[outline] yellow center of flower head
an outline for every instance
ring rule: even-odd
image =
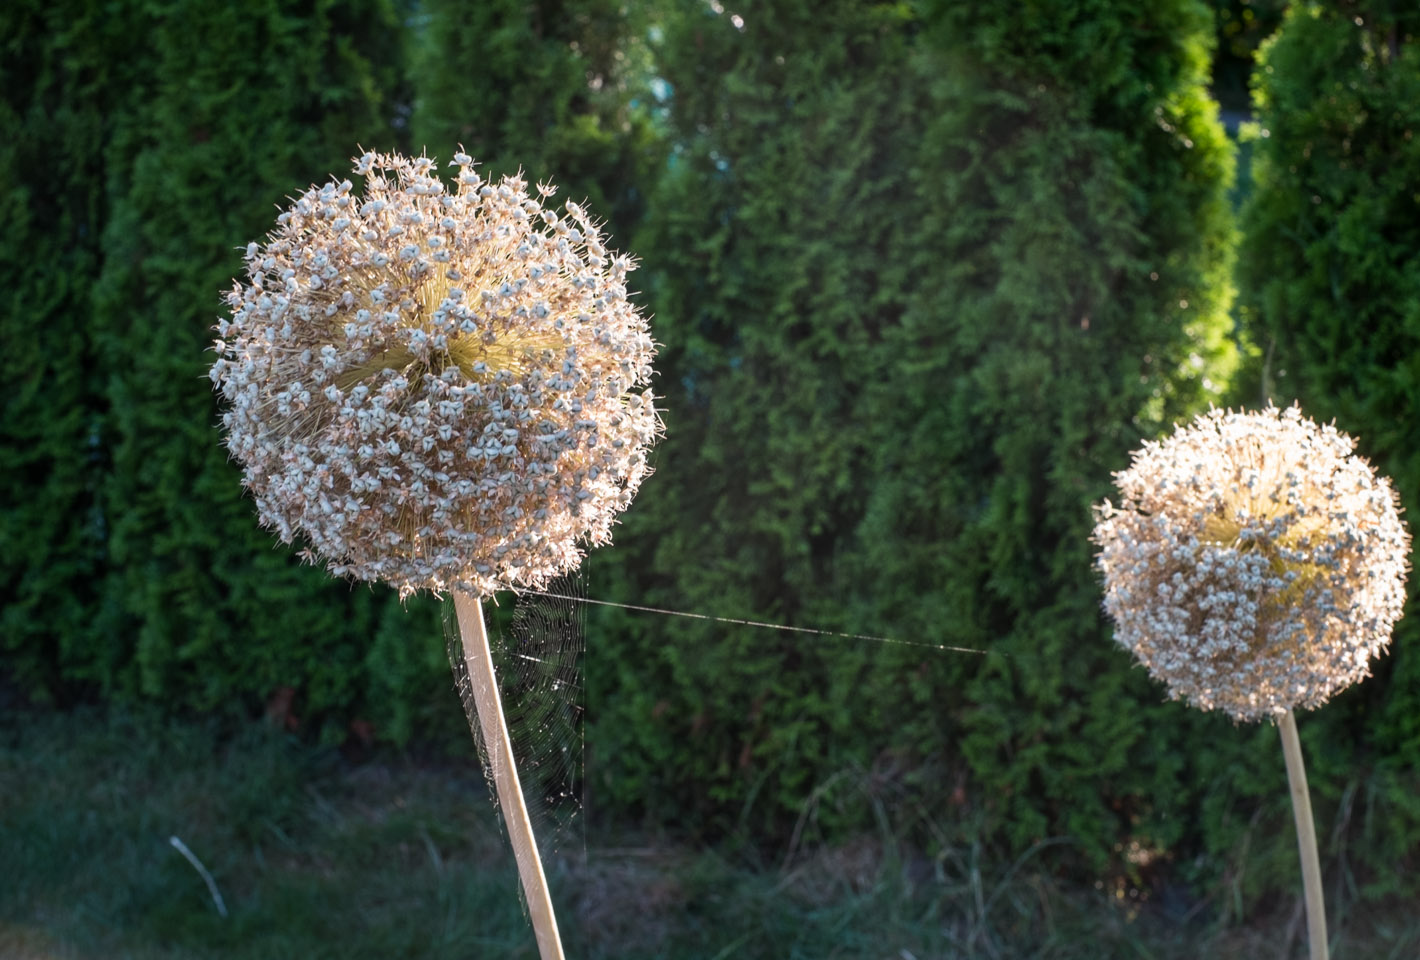
[[[1214,410],[1160,443],[1146,444],[1129,468],[1115,475],[1122,502],[1098,506],[1094,536],[1105,581],[1105,608],[1116,623],[1116,636],[1174,695],[1204,709],[1222,709],[1241,720],[1255,720],[1299,705],[1314,706],[1367,672],[1369,659],[1383,648],[1403,607],[1409,541],[1388,483],[1352,452],[1354,443],[1336,430],[1303,419],[1296,408],[1246,414]]]
[[[556,358],[564,344],[558,336],[540,332],[528,324],[507,324],[496,336],[474,337],[453,334],[441,350],[434,350],[429,357],[422,357],[400,341],[399,334],[415,329],[434,337],[433,315],[452,291],[464,289],[465,283],[456,286],[443,271],[426,271],[415,277],[390,265],[371,267],[367,258],[360,269],[353,271],[342,287],[358,292],[355,301],[369,305],[374,289],[409,290],[408,309],[401,311],[383,345],[364,362],[353,365],[335,378],[335,384],[345,391],[386,371],[417,375],[421,366],[437,376],[445,366],[456,366],[469,380],[485,380],[503,371],[522,376],[537,362],[547,365]],[[466,284],[478,290],[484,283],[495,289],[506,283],[506,276],[490,275],[492,263],[477,263]],[[311,300],[324,306],[338,299],[336,291],[315,291]],[[334,323],[328,332],[333,339],[339,336],[341,331]],[[506,251],[484,250],[490,259]]]
[[[1313,534],[1322,532],[1322,524],[1314,518],[1299,519],[1275,536],[1258,535],[1254,531],[1261,525],[1285,519],[1275,511],[1270,513],[1250,499],[1246,504],[1225,501],[1219,512],[1206,517],[1198,538],[1201,544],[1242,556],[1255,555],[1265,559],[1267,576],[1257,591],[1257,628],[1244,638],[1245,650],[1221,652],[1215,656],[1219,665],[1235,665],[1250,661],[1276,643],[1297,652],[1310,637],[1305,635],[1282,636],[1276,627],[1293,619],[1308,596],[1315,593],[1326,570],[1325,566],[1308,558]]]
[[[627,259],[609,254],[585,210],[569,202],[561,215],[529,195],[520,177],[485,182],[461,152],[453,191],[432,174],[433,161],[366,153],[354,170],[366,179],[361,197],[348,180],[308,190],[281,215],[268,243],[247,246],[248,281],[228,294],[233,319],[222,322],[211,377],[229,403],[223,421],[263,520],[288,541],[299,535],[340,574],[392,582],[404,593],[456,586],[484,595],[508,586],[541,584],[579,562],[582,542],[602,543],[648,470],[645,456],[661,427],[647,388],[655,348],[644,319],[626,297]]]

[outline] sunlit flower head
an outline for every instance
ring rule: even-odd
[[[647,454],[661,427],[648,387],[655,348],[645,318],[627,299],[628,258],[608,252],[598,229],[579,205],[568,203],[560,214],[543,203],[554,191],[540,186],[534,198],[518,176],[488,183],[465,154],[455,154],[456,188],[447,190],[429,159],[367,153],[354,162],[364,190],[345,180],[310,188],[279,216],[273,234],[246,249],[247,276],[227,296],[232,318],[221,320],[211,378],[225,400],[225,441],[257,503],[260,519],[287,543],[299,537],[337,575],[390,582],[402,592],[459,587],[480,596],[515,586],[537,587],[581,562],[581,544],[602,544],[648,472]]]
[[[1097,506],[1094,536],[1105,584],[1104,607],[1116,624],[1116,638],[1178,699],[1246,721],[1277,715],[1297,706],[1311,708],[1369,673],[1369,661],[1384,649],[1403,610],[1410,541],[1390,484],[1354,453],[1354,442],[1346,434],[1303,418],[1298,407],[1250,413],[1211,410],[1161,442],[1144,444],[1129,468],[1115,475],[1120,500]]]

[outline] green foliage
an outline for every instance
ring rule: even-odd
[[[1244,213],[1247,236],[1242,258],[1243,315],[1262,353],[1250,378],[1260,395],[1247,400],[1300,401],[1308,415],[1329,421],[1358,438],[1359,451],[1393,479],[1403,506],[1420,504],[1420,230],[1420,14],[1412,5],[1381,2],[1293,5],[1276,37],[1263,48],[1255,82],[1255,193]],[[1357,855],[1387,875],[1399,839],[1420,836],[1413,763],[1420,747],[1420,624],[1414,611],[1398,625],[1391,654],[1377,664],[1376,676],[1308,721],[1325,726],[1324,736],[1343,744],[1350,769],[1336,772],[1343,781],[1369,770],[1370,811]],[[1379,819],[1390,822],[1386,831],[1372,831]]]
[[[646,53],[642,40],[650,14],[642,5],[609,0],[487,0],[474,4],[452,0],[423,0],[410,42],[413,53],[410,68],[415,96],[411,123],[415,148],[446,160],[460,143],[493,177],[521,170],[531,182],[554,181],[560,199],[587,203],[596,216],[607,219],[612,241],[621,245],[643,210],[646,185],[656,176],[660,152],[645,103]]]
[[[598,608],[588,622],[589,794],[593,808],[703,834],[775,839],[848,835],[887,813],[946,851],[953,831],[1022,852],[1055,835],[1096,868],[1129,844],[1179,857],[1179,874],[1206,882],[1227,865],[1244,897],[1290,879],[1275,837],[1288,831],[1275,734],[1171,705],[1109,640],[1088,543],[1091,510],[1133,447],[1236,384],[1229,318],[1234,235],[1226,200],[1233,160],[1204,87],[1214,25],[1202,0],[1043,0],[1025,5],[786,0],[721,10],[721,4],[577,2],[257,3],[228,8],[186,0],[123,0],[104,9],[26,1],[0,5],[0,321],[5,398],[0,430],[0,653],[4,674],[33,696],[157,700],[183,711],[273,711],[334,739],[352,729],[395,740],[461,726],[431,601],[400,607],[388,592],[332,582],[261,532],[219,445],[205,349],[243,243],[267,231],[279,197],[343,168],[355,145],[421,147],[445,159],[459,142],[495,175],[520,167],[608,218],[614,245],[643,259],[633,280],[654,315],[668,437],[615,546],[591,557],[594,597],[897,638],[903,644],[807,636]],[[1294,6],[1260,73],[1259,189],[1250,213],[1244,321],[1261,349],[1245,376],[1358,434],[1411,501],[1420,491],[1414,430],[1417,206],[1415,23],[1395,5]],[[1371,851],[1420,835],[1406,759],[1420,750],[1420,658],[1406,653],[1410,626],[1379,677],[1305,723],[1320,818]]]
[[[20,388],[6,400],[3,630],[19,680],[31,693],[155,699],[192,711],[253,709],[286,687],[294,690],[293,715],[316,722],[361,716],[399,732],[448,679],[429,669],[430,657],[379,657],[394,645],[442,652],[437,622],[425,603],[392,620],[393,596],[332,582],[322,571],[302,566],[257,526],[216,432],[217,407],[204,373],[221,291],[242,267],[237,247],[270,229],[274,202],[294,187],[342,170],[357,141],[389,141],[387,96],[399,87],[401,65],[383,39],[396,25],[393,9],[379,0],[353,6],[322,3],[302,12],[277,2],[228,7],[176,0],[131,4],[103,16],[46,4],[8,4],[7,96],[5,164],[13,227],[5,236],[6,377]],[[390,684],[414,685],[421,677],[423,697],[392,701],[382,695]],[[363,654],[378,624],[386,642]]]
[[[657,819],[783,835],[810,809],[826,830],[867,817],[868,796],[842,796],[835,774],[862,770],[878,795],[954,804],[958,815],[1019,850],[1053,833],[1071,836],[1095,863],[1126,837],[1199,840],[1181,819],[1197,798],[1183,744],[1218,725],[1168,705],[1108,639],[1091,562],[1090,509],[1134,445],[1221,391],[1233,363],[1227,317],[1233,233],[1225,197],[1233,162],[1204,85],[1211,28],[1204,8],[1189,1],[1150,6],[1104,1],[1014,6],[784,3],[743,10],[743,24],[700,10],[669,23],[658,61],[673,90],[670,116],[678,148],[637,245],[648,260],[668,436],[617,547],[594,562],[618,572],[617,596],[636,602],[978,648],[988,656],[602,615],[588,635],[600,795]]]
[[[91,291],[101,257],[99,242],[104,207],[103,150],[129,69],[116,53],[128,41],[118,25],[58,4],[6,4],[0,14],[0,208],[7,229],[0,233],[0,373],[5,385],[0,417],[0,649],[24,688],[40,693],[57,690],[61,677],[83,678],[102,668],[86,653],[103,637],[98,615],[105,533],[99,501],[104,472],[101,438],[102,384],[89,328]]]
[[[646,259],[644,282],[664,349],[658,363],[668,437],[614,550],[594,557],[596,571],[612,570],[608,593],[633,602],[831,627],[845,626],[852,612],[827,576],[835,562],[836,538],[852,528],[866,442],[854,412],[881,356],[873,346],[900,301],[894,251],[902,248],[900,159],[910,151],[914,106],[899,63],[907,49],[901,12],[881,4],[782,4],[746,10],[743,30],[706,8],[692,8],[668,24],[657,62],[668,86],[676,151],[634,248]],[[588,681],[593,723],[591,774],[612,803],[719,832],[743,819],[757,832],[784,827],[820,780],[867,752],[878,725],[857,730],[844,682],[879,651],[713,625],[601,616],[589,626]]]
[[[198,726],[155,720],[151,714],[81,709],[66,718],[25,715],[23,725],[0,730],[0,786],[6,799],[0,818],[0,856],[15,875],[0,891],[0,953],[14,957],[14,931],[44,931],[49,948],[35,955],[81,957],[467,957],[472,943],[499,957],[535,955],[517,899],[515,870],[493,818],[482,779],[472,767],[436,778],[410,764],[350,770],[333,751],[303,747],[274,729],[249,726],[237,737],[222,737],[211,723]],[[219,917],[201,877],[167,841],[176,834],[211,871],[229,913]],[[63,918],[51,926],[45,919],[57,906]]]
[[[1214,10],[1217,41],[1212,67],[1212,89],[1222,108],[1247,113],[1250,109],[1250,79],[1257,50],[1278,28],[1288,5],[1288,0],[1210,0]]]
[[[1183,710],[1157,707],[1158,692],[1111,642],[1099,611],[1090,545],[1090,504],[1109,494],[1108,477],[1140,442],[1218,393],[1233,363],[1226,335],[1233,233],[1225,197],[1233,162],[1206,91],[1207,21],[1197,4],[1136,5],[1098,2],[1049,4],[1050,14],[948,4],[933,25],[941,110],[924,135],[924,149],[949,172],[923,212],[936,243],[923,249],[937,264],[904,316],[896,348],[915,352],[919,373],[883,393],[876,422],[885,426],[868,513],[890,536],[867,538],[859,585],[884,618],[909,614],[903,627],[998,652],[977,671],[957,661],[938,686],[958,691],[962,713],[943,734],[960,744],[985,803],[1017,845],[1053,832],[1075,837],[1095,856],[1116,840],[1170,830],[1153,811],[1185,800],[1194,771],[1176,753],[1204,724],[1177,720]],[[898,391],[923,398],[904,409]]]

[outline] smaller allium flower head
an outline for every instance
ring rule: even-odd
[[[276,231],[246,249],[246,282],[237,282],[227,297],[232,319],[220,321],[211,379],[225,400],[226,445],[242,466],[262,522],[288,543],[298,537],[338,575],[389,582],[403,593],[457,587],[480,597],[510,586],[537,587],[581,562],[581,543],[602,544],[648,472],[647,453],[661,429],[648,385],[655,348],[645,319],[627,299],[628,258],[609,252],[587,212],[570,202],[562,215],[542,203],[554,192],[542,185],[534,198],[518,176],[487,183],[465,153],[456,154],[457,187],[447,191],[429,159],[367,153],[354,161],[364,195],[348,179],[309,189],[278,217]]]
[[[1115,475],[1121,502],[1098,505],[1093,538],[1105,584],[1104,607],[1116,624],[1116,637],[1171,693],[1204,710],[1219,709],[1244,722],[1280,715],[1296,706],[1312,708],[1369,673],[1369,660],[1384,649],[1403,610],[1410,540],[1390,484],[1354,453],[1354,440],[1333,428],[1303,418],[1297,406],[1281,411],[1271,406],[1257,413],[1210,411],[1161,442],[1146,443],[1127,469]]]

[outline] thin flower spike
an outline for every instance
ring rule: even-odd
[[[1097,506],[1094,538],[1105,583],[1104,607],[1116,625],[1115,637],[1177,698],[1204,710],[1221,709],[1240,722],[1279,717],[1294,707],[1313,708],[1369,673],[1369,661],[1384,650],[1403,611],[1410,542],[1392,487],[1354,452],[1350,436],[1302,417],[1299,408],[1270,408],[1254,413],[1211,410],[1163,441],[1144,444],[1128,469],[1115,474],[1120,501]]]
[[[553,189],[540,186],[534,198],[518,176],[488,183],[460,151],[455,190],[445,189],[430,160],[366,152],[354,162],[364,193],[347,179],[308,189],[283,212],[267,241],[246,247],[246,277],[227,296],[232,318],[221,320],[211,378],[227,404],[223,417],[227,448],[242,467],[262,522],[288,543],[299,537],[336,575],[389,582],[401,591],[460,589],[481,597],[509,587],[538,587],[581,562],[582,544],[601,545],[649,472],[646,454],[662,430],[648,385],[655,348],[645,319],[626,297],[630,259],[610,252],[585,210],[570,202],[562,215],[543,204]]]

